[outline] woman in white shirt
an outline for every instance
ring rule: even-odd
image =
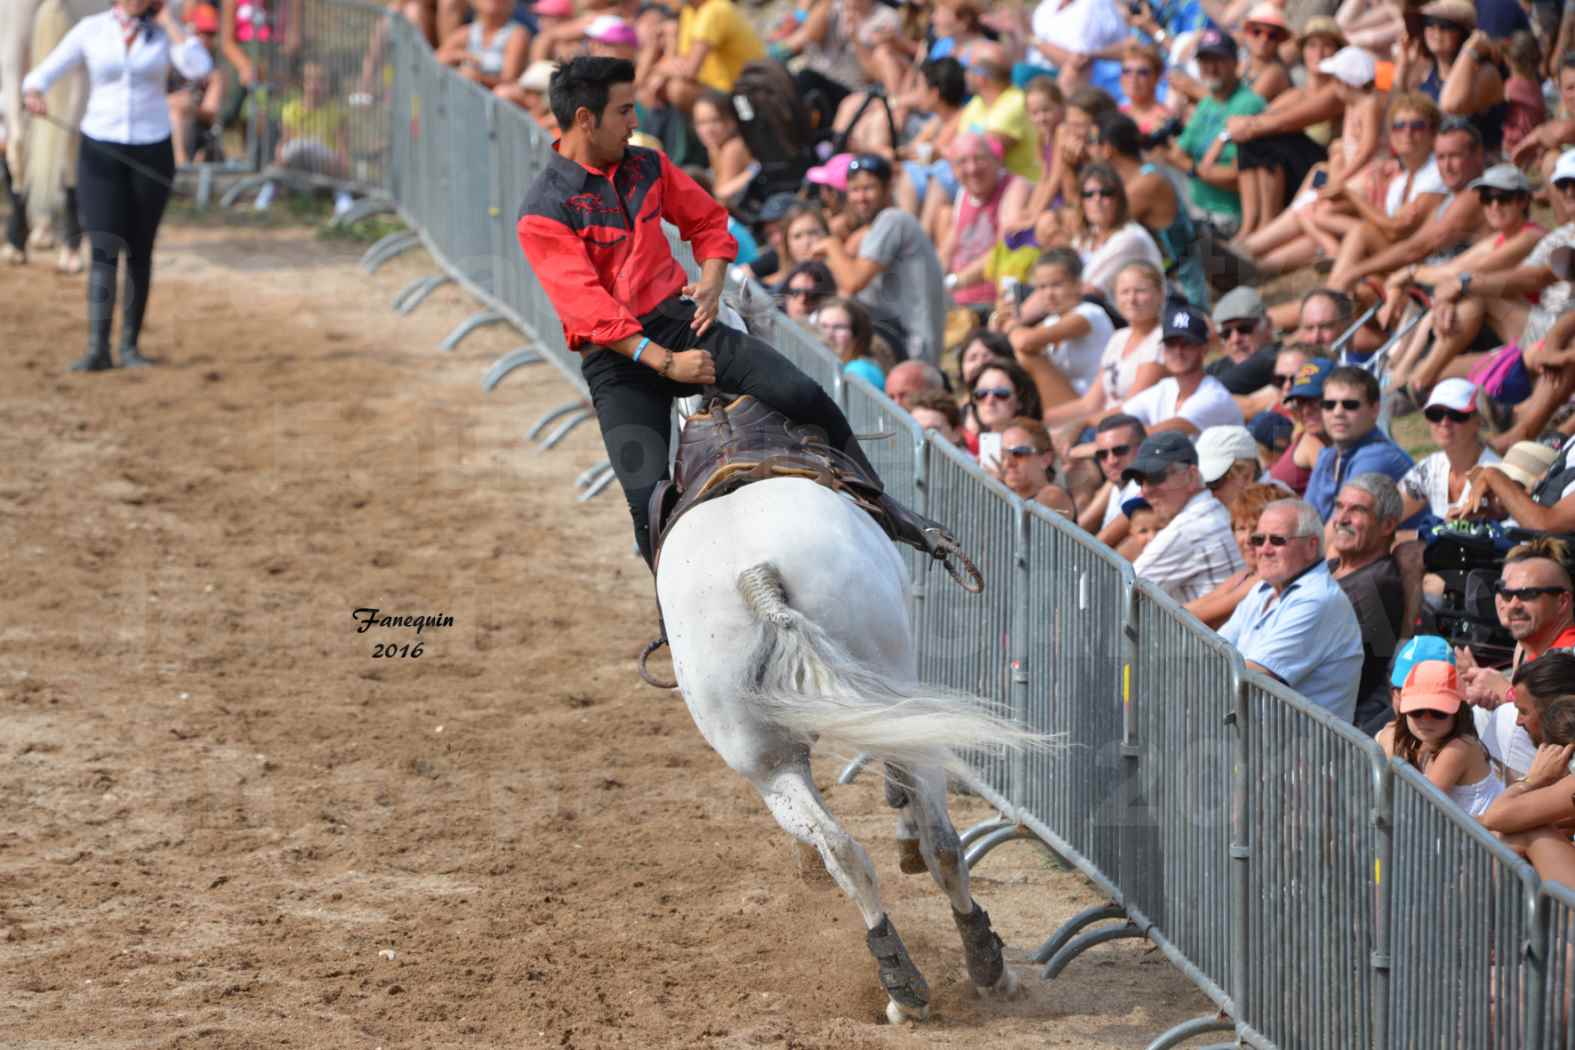
[[[1139,223],[1131,220],[1129,204],[1121,179],[1111,167],[1098,163],[1085,166],[1079,177],[1084,232],[1074,239],[1074,246],[1082,257],[1084,290],[1101,295],[1108,302],[1114,302],[1116,275],[1131,261],[1146,261],[1157,267],[1163,267],[1163,259],[1151,234]]]
[[[27,110],[41,116],[48,114],[43,94],[59,78],[79,66],[86,66],[90,91],[82,123],[77,185],[80,216],[91,245],[88,291],[89,345],[87,355],[71,367],[78,371],[99,371],[115,366],[109,350],[119,253],[124,248],[128,260],[120,353],[123,366],[152,364],[138,352],[137,342],[149,295],[153,244],[172,185],[174,167],[169,111],[165,96],[170,65],[187,79],[198,79],[212,71],[210,54],[156,0],[119,0],[110,11],[83,19],[22,82],[23,98]]]
[[[1070,432],[1062,435],[1074,443],[1085,428],[1095,426],[1101,418],[1118,410],[1123,400],[1151,386],[1166,375],[1162,362],[1160,314],[1167,288],[1160,270],[1151,263],[1139,261],[1125,265],[1115,279],[1115,304],[1130,325],[1112,332],[1102,350],[1097,375],[1079,399],[1051,408],[1044,413],[1045,422],[1053,428],[1070,427]]]
[[[1436,384],[1424,410],[1433,441],[1440,449],[1419,461],[1398,482],[1403,504],[1402,520],[1407,520],[1423,509],[1442,519],[1466,495],[1468,475],[1476,466],[1500,463],[1500,457],[1483,443],[1480,436],[1480,420],[1476,413],[1477,386],[1467,379],[1451,377]]]

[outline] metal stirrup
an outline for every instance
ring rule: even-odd
[[[953,579],[969,593],[981,593],[984,588],[984,580],[980,572],[955,539],[939,528],[925,529],[925,534],[930,540],[930,553],[942,563]]]
[[[664,628],[660,636],[656,639],[646,644],[639,655],[638,668],[640,677],[649,685],[663,689],[672,689],[677,687],[676,681],[668,681],[657,679],[647,668],[647,661],[656,652],[668,644]]]

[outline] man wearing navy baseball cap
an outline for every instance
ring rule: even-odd
[[[1234,536],[1229,511],[1212,494],[1202,480],[1197,453],[1187,435],[1173,430],[1151,435],[1143,441],[1133,462],[1123,471],[1123,481],[1137,481],[1142,498],[1167,522],[1143,549],[1134,564],[1134,572],[1163,590],[1182,605],[1211,591],[1243,566],[1241,555]]]
[[[1227,388],[1217,379],[1205,374],[1203,364],[1212,343],[1209,320],[1203,312],[1187,304],[1171,303],[1163,307],[1163,363],[1169,376],[1130,398],[1122,405],[1122,411],[1142,421],[1151,433],[1179,431],[1191,438],[1210,426],[1240,426],[1243,422],[1241,412]]]
[[[1237,147],[1227,140],[1216,156],[1208,156],[1232,116],[1252,116],[1265,110],[1265,101],[1239,80],[1237,42],[1228,34],[1211,27],[1199,34],[1196,55],[1202,85],[1209,93],[1198,104],[1191,119],[1170,149],[1172,163],[1190,175],[1190,191],[1193,203],[1207,213],[1215,226],[1229,237],[1239,229],[1242,219],[1241,202],[1237,187]]]

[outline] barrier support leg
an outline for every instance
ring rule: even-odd
[[[392,201],[382,198],[367,198],[357,202],[340,215],[331,220],[330,226],[343,228],[379,214],[392,213],[397,210]]]
[[[223,194],[220,200],[220,207],[227,209],[234,206],[237,201],[248,192],[255,190],[260,192],[263,186],[274,180],[272,176],[260,174],[240,179]]]
[[[393,232],[377,240],[363,255],[359,265],[368,273],[373,273],[382,265],[396,256],[420,243],[419,235],[409,232]]]
[[[596,497],[614,481],[616,476],[611,467],[607,465],[577,498],[577,502],[586,502]]]
[[[501,357],[487,372],[482,382],[483,390],[490,393],[507,375],[516,368],[532,364],[540,363],[543,359],[536,351],[528,346],[522,346]]]
[[[859,774],[870,760],[871,756],[867,753],[861,753],[844,767],[838,777],[836,783],[845,785],[853,783]]]
[[[1015,826],[1015,822],[1000,815],[997,815],[971,827],[962,832],[960,836],[960,844],[965,851],[975,842],[999,829]]]
[[[483,310],[465,319],[439,344],[439,349],[445,352],[452,351],[461,341],[478,328],[506,321],[502,315],[490,310]]]
[[[1129,922],[1121,926],[1104,928],[1078,937],[1068,944],[1047,962],[1041,975],[1043,980],[1053,980],[1081,953],[1099,945],[1122,939],[1143,939],[1146,935],[1144,929],[1133,923]]]
[[[1038,840],[1038,836],[1024,825],[1011,824],[999,828],[983,836],[975,843],[966,849],[964,863],[970,871],[989,853],[1002,844],[1012,841],[1024,839]]]
[[[1086,909],[1065,922],[1049,939],[1031,954],[1030,960],[1041,965],[1047,962],[1066,946],[1085,928],[1097,922],[1127,918],[1124,908],[1114,902]]]
[[[414,279],[397,293],[391,305],[400,315],[408,315],[436,289],[452,281],[451,277],[446,274],[439,274]]]
[[[551,424],[556,420],[568,414],[584,408],[587,403],[581,399],[557,406],[542,415],[527,433],[527,440],[533,441]]]
[[[594,412],[588,408],[581,408],[563,420],[558,426],[542,443],[543,450],[549,450],[555,447],[575,428],[582,423],[594,417]]]
[[[1208,1033],[1235,1030],[1234,1022],[1215,1016],[1196,1018],[1178,1025],[1164,1033],[1148,1046],[1147,1050],[1168,1050],[1195,1036]]]

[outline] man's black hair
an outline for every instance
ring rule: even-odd
[[[1100,141],[1111,148],[1115,154],[1125,157],[1140,157],[1142,149],[1140,132],[1137,125],[1130,116],[1119,112],[1103,114],[1096,122]]]
[[[1378,401],[1381,395],[1381,388],[1377,378],[1364,368],[1354,365],[1347,365],[1334,368],[1324,378],[1325,399],[1329,397],[1327,389],[1334,384],[1360,389],[1363,393],[1364,401],[1370,404]]]
[[[611,85],[635,82],[635,65],[626,59],[592,56],[579,56],[561,65],[550,79],[548,93],[550,107],[561,129],[567,132],[573,125],[574,115],[582,106],[594,114],[596,126],[600,127],[609,99]]]
[[[1575,695],[1575,653],[1557,650],[1545,653],[1536,659],[1522,664],[1513,677],[1513,684],[1518,687],[1524,686],[1524,690],[1544,704],[1557,698]]]
[[[1116,414],[1103,418],[1095,427],[1096,434],[1101,434],[1120,429],[1131,428],[1135,430],[1140,441],[1147,437],[1147,429],[1142,420],[1129,414]]]
[[[936,90],[941,99],[948,105],[960,108],[966,101],[968,94],[964,68],[958,60],[949,56],[924,62],[920,67],[921,74],[928,85]]]

